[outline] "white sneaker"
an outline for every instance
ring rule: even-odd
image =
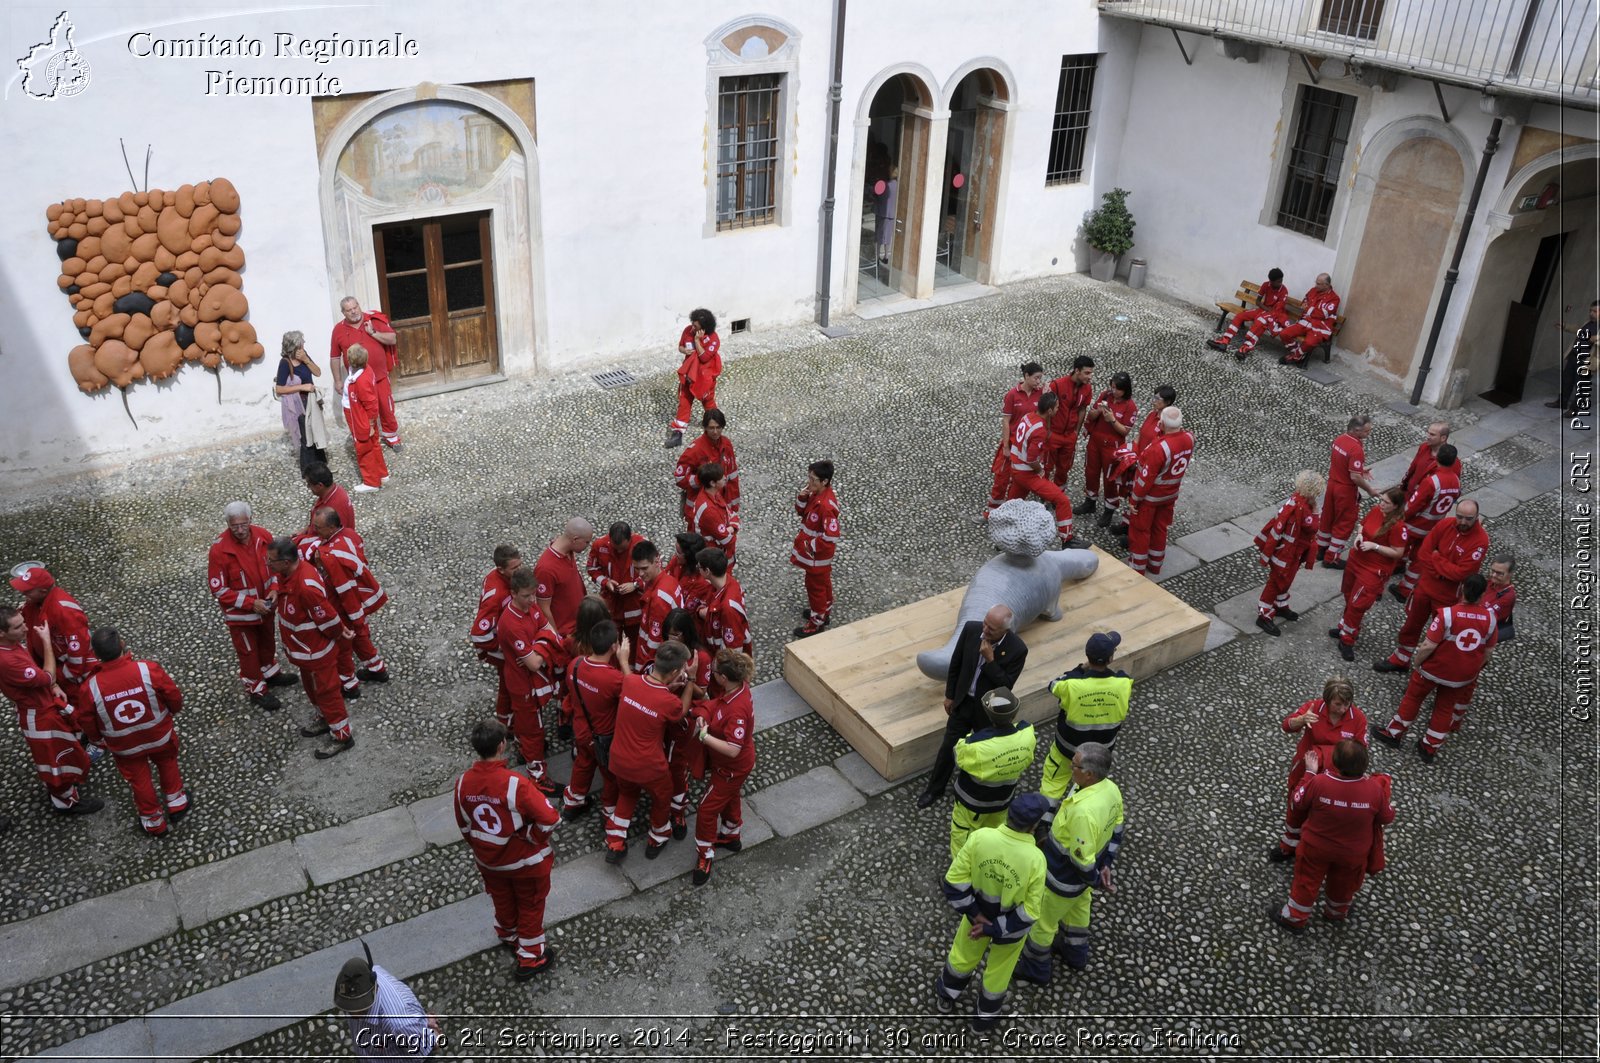
[[[379,487],[364,483],[356,485],[352,490],[352,493],[371,493],[379,491]]]
[[[380,487],[386,486],[390,480],[391,476],[383,476],[380,481]]]

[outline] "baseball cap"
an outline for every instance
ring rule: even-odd
[[[1090,660],[1104,661],[1109,660],[1121,641],[1120,633],[1114,632],[1097,632],[1088,639],[1086,646],[1086,654]]]
[[[26,561],[15,565],[10,572],[10,585],[16,592],[23,593],[41,588],[48,589],[54,586],[54,579],[41,561]]]
[[[1008,817],[1021,825],[1028,826],[1036,823],[1043,817],[1049,806],[1048,800],[1039,792],[1030,792],[1014,798],[1011,803]]]
[[[333,997],[335,1006],[346,1011],[360,1011],[369,1008],[375,999],[376,989],[375,975],[368,961],[352,957],[344,963],[336,980]]]

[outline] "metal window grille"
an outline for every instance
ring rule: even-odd
[[[1319,30],[1366,40],[1376,40],[1379,23],[1383,14],[1384,0],[1324,0],[1319,17]]]
[[[1300,93],[1297,121],[1277,217],[1279,226],[1319,239],[1325,238],[1338,185],[1356,102],[1354,97],[1304,85]]]
[[[1046,186],[1078,182],[1083,179],[1084,159],[1090,124],[1092,94],[1098,56],[1092,54],[1064,56],[1062,61],[1051,138],[1046,180]]]
[[[782,74],[726,77],[719,80],[717,160],[717,228],[724,231],[776,222],[776,188],[779,141],[778,109]]]

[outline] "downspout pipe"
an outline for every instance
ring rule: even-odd
[[[1412,406],[1419,406],[1426,381],[1430,372],[1435,352],[1453,290],[1458,278],[1460,265],[1482,193],[1490,163],[1497,150],[1503,119],[1496,117],[1487,136],[1471,194],[1450,265],[1446,273],[1442,290],[1422,359],[1409,401]]]
[[[842,70],[844,51],[846,0],[836,0],[832,31],[833,45],[830,74],[828,141],[825,166],[825,193],[822,209],[819,273],[819,287],[817,295],[817,324],[824,329],[830,326],[831,294],[831,267],[836,199],[836,174],[838,158],[838,142],[842,94]]]

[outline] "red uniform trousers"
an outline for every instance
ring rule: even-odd
[[[346,626],[352,630],[353,636],[349,639],[341,638],[337,649],[339,675],[347,688],[356,684],[355,674],[358,666],[374,672],[386,671],[386,666],[372,641],[368,621],[364,618],[356,621],[345,621]]]
[[[1280,558],[1274,557],[1269,559],[1269,576],[1258,603],[1258,614],[1270,621],[1275,617],[1277,611],[1289,607],[1291,587],[1303,563],[1299,561],[1289,563]]]
[[[1115,507],[1115,500],[1120,497],[1121,489],[1113,473],[1116,463],[1115,452],[1121,444],[1120,439],[1107,439],[1090,435],[1086,440],[1085,451],[1085,485],[1087,498],[1094,499],[1103,494],[1106,504]]]
[[[1427,532],[1408,538],[1406,553],[1395,570],[1402,575],[1397,584],[1402,592],[1410,594],[1418,584],[1420,577],[1416,564],[1416,558]],[[1453,604],[1453,598],[1451,602],[1440,604]]]
[[[1360,515],[1359,492],[1354,488],[1334,487],[1330,485],[1325,494],[1322,507],[1320,527],[1315,545],[1319,554],[1325,553],[1336,556],[1341,553]]]
[[[1046,476],[1059,486],[1064,487],[1074,463],[1078,439],[1076,435],[1058,446],[1047,446],[1043,454],[1043,463]]]
[[[1338,625],[1340,640],[1344,645],[1353,647],[1359,634],[1364,615],[1379,599],[1383,591],[1385,576],[1373,570],[1346,568],[1340,589],[1345,601],[1345,608]]]
[[[1424,631],[1437,610],[1455,604],[1456,596],[1453,592],[1448,599],[1431,597],[1422,586],[1418,586],[1412,590],[1406,602],[1406,610],[1404,622],[1397,636],[1397,648],[1388,659],[1391,664],[1408,665]]]
[[[366,441],[354,440],[355,449],[362,482],[370,487],[379,487],[383,478],[388,477],[389,471],[382,450],[382,446],[378,432],[373,432]]]
[[[587,797],[597,771],[602,780],[601,805],[609,817],[619,801],[617,782],[609,770],[599,764],[593,748],[593,735],[585,715],[579,711],[572,718],[574,733],[572,771],[562,799],[564,809],[573,809],[582,805]]]
[[[741,790],[748,773],[733,775],[718,769],[709,771],[709,785],[699,804],[696,818],[695,837],[699,855],[706,860],[714,859],[716,841],[723,839],[738,839],[742,830],[742,813]]]
[[[1433,709],[1426,731],[1420,742],[1421,747],[1431,753],[1437,753],[1448,736],[1458,730],[1468,708],[1476,686],[1476,679],[1461,688],[1439,684],[1413,669],[1401,701],[1385,730],[1392,737],[1401,737],[1416,718],[1423,703],[1431,691],[1435,694]]]
[[[393,445],[400,442],[391,377],[387,374],[381,378],[375,378],[374,383],[378,402],[379,416],[379,426],[383,439]]]
[[[1045,503],[1054,507],[1058,534],[1064,542],[1073,537],[1073,514],[1071,501],[1056,483],[1030,471],[1013,470],[1007,497],[1011,499],[1025,498],[1030,492],[1039,497]]]
[[[677,407],[671,427],[674,432],[682,432],[688,428],[689,420],[696,397],[693,393],[689,381],[680,377]],[[700,400],[704,410],[717,408],[715,393],[715,379],[713,379],[704,398]]]
[[[820,626],[828,621],[834,599],[831,565],[813,566],[804,566],[804,584],[810,611],[810,621],[813,626]]]
[[[511,696],[507,688],[504,677],[504,660],[491,658],[487,661],[495,668],[497,679],[497,689],[494,713],[497,720],[509,728],[511,719]]]
[[[318,710],[329,727],[335,739],[345,741],[352,737],[352,731],[344,699],[336,654],[328,654],[313,662],[301,662],[299,673],[303,689],[308,698]]]
[[[996,508],[1009,497],[1008,492],[1012,471],[1009,464],[1009,443],[998,448],[992,463],[993,480],[988,505],[989,509]]]
[[[641,792],[647,792],[651,797],[649,844],[657,846],[664,844],[670,837],[670,812],[673,794],[670,771],[664,771],[655,777],[643,780],[633,779],[619,772],[615,775],[618,789],[617,803],[608,820],[606,844],[609,849],[617,850],[626,849],[626,838]]]
[[[57,809],[69,809],[79,801],[78,784],[86,780],[90,770],[90,761],[79,739],[80,733],[74,724],[56,706],[48,709],[19,710],[19,716],[25,740],[33,760],[37,776],[48,792],[52,803]]]
[[[1175,505],[1175,500],[1157,503],[1147,502],[1138,503],[1128,523],[1129,566],[1135,571],[1153,576],[1159,574],[1164,563],[1165,550]]]
[[[189,801],[178,765],[178,738],[175,733],[165,746],[148,754],[115,758],[117,768],[129,784],[142,827],[147,833],[155,835],[165,834],[168,828],[164,812],[181,813],[187,810]],[[152,765],[160,777],[161,794],[156,792],[151,773]]]
[[[1330,333],[1318,331],[1308,325],[1296,322],[1283,328],[1277,332],[1278,338],[1289,350],[1288,358],[1292,361],[1303,361],[1311,351],[1329,339]],[[1295,345],[1298,340],[1298,352]]]
[[[281,671],[277,660],[274,626],[270,619],[254,625],[227,625],[239,664],[239,678],[250,695],[263,694],[267,688],[265,680],[275,676]]]
[[[670,821],[674,827],[687,824],[687,800],[689,778],[704,779],[706,772],[705,746],[693,738],[693,717],[686,716],[684,721],[674,726],[672,746],[669,757],[669,773],[672,789]]]
[[[1220,338],[1224,344],[1231,342],[1241,328],[1247,332],[1247,340],[1241,348],[1241,353],[1247,352],[1257,344],[1262,333],[1278,326],[1282,319],[1276,311],[1260,308],[1243,311],[1235,315]]]
[[[519,694],[507,691],[510,706],[509,719],[501,719],[510,729],[517,742],[522,757],[529,765],[531,777],[537,782],[545,778],[546,737],[541,718],[541,706],[532,694]]]
[[[530,868],[513,872],[499,872],[479,868],[485,888],[493,903],[496,933],[500,940],[514,945],[519,967],[537,966],[545,951],[544,913],[550,886],[550,858]]]
[[[1345,919],[1354,896],[1364,882],[1367,872],[1369,854],[1364,852],[1359,854],[1339,853],[1324,849],[1309,840],[1302,842],[1296,852],[1293,877],[1289,898],[1281,913],[1293,925],[1304,926],[1308,922],[1319,893],[1325,889],[1324,917],[1335,922]]]

